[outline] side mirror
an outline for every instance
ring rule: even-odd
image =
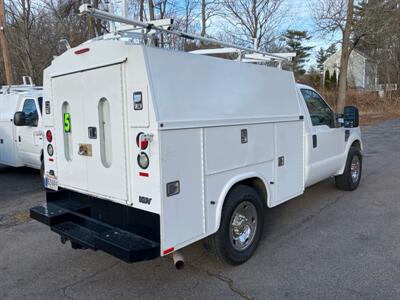
[[[24,112],[20,111],[19,111],[14,114],[14,116],[13,121],[15,126],[25,126],[26,124],[26,114]]]
[[[359,112],[357,108],[353,106],[346,106],[344,109],[344,115],[343,113],[344,119],[344,127],[349,128],[358,127],[359,125]]]

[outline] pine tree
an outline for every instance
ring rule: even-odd
[[[331,56],[332,55],[337,52],[337,48],[335,43],[332,43],[326,50],[327,57]]]
[[[337,88],[337,73],[335,69],[330,79],[330,83],[332,88]]]
[[[314,48],[314,46],[305,46],[304,43],[310,40],[311,36],[308,35],[307,31],[287,30],[282,39],[286,44],[286,50],[289,52],[295,52],[296,56],[293,60],[291,65],[294,73],[298,76],[298,75],[302,75],[307,71],[304,69],[306,61],[307,63],[310,55],[310,50]]]
[[[328,55],[326,51],[321,47],[318,52],[316,58],[318,70],[323,71],[323,64],[326,60],[328,57]]]
[[[325,73],[325,80],[324,84],[326,89],[329,89],[330,87],[330,74],[329,70],[326,70]]]

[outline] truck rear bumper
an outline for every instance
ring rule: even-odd
[[[146,212],[122,205],[68,191],[52,194],[52,195],[45,204],[31,208],[30,213],[31,218],[48,225],[52,230],[60,235],[62,241],[70,241],[73,248],[101,250],[129,263],[152,259],[160,256],[159,227],[157,232],[158,215],[152,214],[151,216]],[[146,219],[150,224],[143,223]]]

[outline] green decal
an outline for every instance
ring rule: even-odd
[[[70,133],[71,131],[71,122],[70,115],[69,113],[65,113],[64,116],[64,132],[66,133]]]

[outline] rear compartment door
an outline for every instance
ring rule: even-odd
[[[57,126],[59,132],[56,136],[62,136],[62,147],[58,147],[59,155],[59,185],[86,191],[90,194],[119,201],[127,201],[127,193],[126,164],[124,113],[124,100],[122,70],[122,64],[117,64],[110,66],[59,77],[53,79],[53,97],[58,106],[58,120],[62,126]],[[65,106],[65,101],[69,102]]]

